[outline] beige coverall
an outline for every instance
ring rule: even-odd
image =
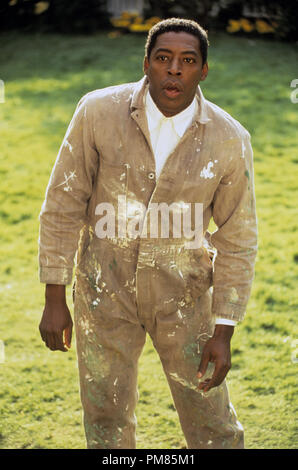
[[[215,316],[238,321],[243,319],[250,293],[257,247],[257,235],[251,146],[249,133],[224,111],[204,98],[199,87],[197,94],[199,110],[195,120],[166,162],[157,183],[155,179],[155,163],[149,138],[143,98],[147,81],[146,77],[137,82],[90,92],[80,101],[66,134],[50,179],[40,217],[40,280],[47,284],[71,284],[75,250],[77,254],[74,311],[81,392],[88,448],[134,448],[136,421],[134,412],[138,397],[137,386],[137,363],[148,332],[158,353],[169,384],[188,448],[243,448],[243,430],[230,403],[226,383],[212,389],[206,394],[198,390],[197,372],[205,342],[213,333]],[[116,218],[115,236],[104,238],[97,237],[96,224],[99,219],[97,207],[102,202],[112,204],[117,209],[119,195],[125,196],[129,213],[136,215],[140,201],[149,210],[151,203],[203,203],[205,234],[212,216],[219,229],[211,235],[211,242],[217,253],[212,261],[206,248],[186,249],[185,238],[175,238],[171,229],[169,238],[131,237],[118,233],[119,219]]]

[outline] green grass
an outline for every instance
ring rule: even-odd
[[[141,79],[144,37],[129,35],[113,39],[103,35],[88,37],[23,35],[9,33],[1,35],[0,77],[5,83],[5,103],[0,104],[0,205],[1,227],[0,262],[0,293],[1,305],[0,338],[5,344],[5,362],[0,365],[0,447],[13,449],[26,448],[85,448],[78,383],[75,346],[66,354],[46,350],[39,336],[38,328],[43,306],[43,287],[38,280],[37,254],[38,218],[50,172],[67,126],[78,101],[83,94],[96,88]],[[210,73],[202,87],[206,97],[228,111],[250,130],[255,156],[255,178],[259,226],[259,248],[254,285],[245,321],[237,327],[233,340],[233,366],[228,376],[231,398],[246,432],[246,448],[297,448],[297,396],[297,340],[298,222],[297,198],[298,178],[298,105],[290,101],[290,83],[297,75],[297,52],[293,45],[270,41],[230,37],[223,34],[210,36]],[[149,338],[140,361],[139,387],[140,399],[136,410],[138,419],[138,448],[182,448],[185,444],[167,384],[157,355]]]

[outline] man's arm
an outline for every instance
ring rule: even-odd
[[[40,281],[46,284],[53,284],[66,285],[71,283],[75,251],[77,250],[80,231],[87,219],[87,207],[92,193],[94,181],[97,171],[99,158],[94,140],[92,112],[93,110],[92,101],[89,105],[88,95],[79,102],[59,151],[47,188],[45,200],[40,213],[39,254]]]
[[[221,179],[213,199],[213,209],[212,213],[217,229],[211,236],[211,244],[216,248],[216,255],[214,261],[212,307],[213,314],[218,318],[233,320],[237,322],[242,321],[245,315],[247,303],[249,299],[254,273],[254,266],[257,249],[257,226],[254,185],[253,156],[249,134],[243,130],[243,135],[222,143],[217,157],[225,162],[225,171]]]
[[[90,110],[87,94],[79,103],[66,133],[53,169],[40,215],[39,257],[40,281],[46,284],[45,295],[45,306],[39,327],[41,336],[47,347],[53,350],[65,351],[70,347],[72,331],[72,319],[66,302],[65,291],[65,286],[71,283],[74,259],[77,250],[80,231],[86,222],[88,205],[92,192],[98,166],[98,156],[93,134],[92,105]]]
[[[212,378],[201,382],[198,388],[206,392],[212,388],[221,384],[226,376],[231,366],[231,357],[230,344],[234,329],[234,325],[220,324],[228,320],[237,322],[243,319],[247,303],[249,298],[254,271],[254,265],[257,248],[257,226],[255,204],[252,151],[248,132],[243,138],[229,142],[221,147],[222,157],[226,160],[227,170],[218,187],[213,202],[213,217],[218,229],[211,237],[211,241],[217,252],[214,265],[213,282],[213,300],[212,311],[217,319],[213,337],[208,340],[205,345],[198,371],[198,378],[202,378],[207,370],[208,362],[213,362],[215,366]]]

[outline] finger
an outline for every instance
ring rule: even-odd
[[[46,337],[44,333],[40,331],[40,335],[43,342],[46,343]]]
[[[64,345],[63,338],[63,331],[55,333],[55,350],[59,350],[63,352],[66,352],[67,350]]]
[[[46,333],[45,334],[45,342],[47,347],[51,350],[55,350],[55,339],[54,341],[53,333],[48,332]]]
[[[42,340],[48,348],[52,350],[53,348],[54,342],[53,338],[52,333],[42,326],[42,323],[39,324],[39,329]]]
[[[198,389],[201,390],[203,390],[204,392],[204,390],[207,386],[211,380],[211,378],[209,379],[204,380],[204,382],[200,382],[199,386],[198,384]]]
[[[218,366],[217,368],[216,366],[212,376],[208,383],[203,387],[203,391],[206,392],[207,392],[212,388],[220,385],[223,381],[228,371],[228,368],[224,366]]]
[[[198,388],[200,390],[204,389],[210,381],[212,379],[210,378],[208,379],[207,379],[199,383]]]
[[[206,372],[208,366],[209,360],[209,355],[208,350],[206,353],[204,349],[203,351],[202,358],[200,363],[197,375],[198,379],[199,378],[203,377]]]
[[[44,331],[41,326],[40,324],[39,326],[39,330],[41,338],[43,342],[46,342],[46,335]]]
[[[46,336],[46,344],[48,348],[52,351],[60,350],[64,351],[65,349],[62,342],[59,338],[60,334],[58,333],[52,332],[48,332]]]
[[[67,348],[69,348],[71,347],[72,331],[72,324],[66,328],[64,333],[65,337],[65,346],[66,344]]]

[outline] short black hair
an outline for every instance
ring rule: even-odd
[[[165,33],[170,32],[185,32],[193,35],[197,37],[199,41],[199,45],[203,63],[203,65],[207,62],[207,58],[208,48],[209,44],[207,31],[196,22],[192,20],[180,18],[169,18],[159,22],[152,27],[149,31],[146,42],[145,47],[145,56],[149,59],[151,52],[155,45],[158,36]]]

